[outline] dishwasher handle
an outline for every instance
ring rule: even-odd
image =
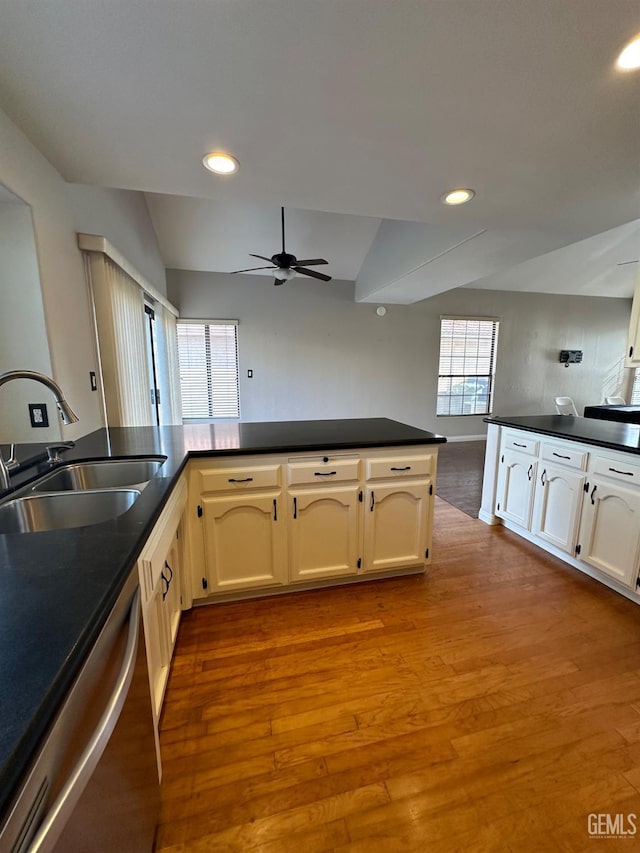
[[[135,667],[139,638],[140,606],[140,589],[138,585],[132,600],[129,616],[129,624],[127,640],[122,663],[115,686],[102,715],[84,750],[28,848],[28,853],[48,853],[52,850],[100,760],[111,735],[118,721],[130,687]]]

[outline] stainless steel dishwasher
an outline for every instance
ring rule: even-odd
[[[136,570],[130,575],[95,644],[61,708],[0,832],[0,853],[127,853],[148,853],[152,850],[159,806],[159,788],[148,672],[141,620],[140,597]]]

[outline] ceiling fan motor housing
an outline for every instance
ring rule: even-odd
[[[295,256],[284,252],[272,256],[271,260],[278,268],[283,269],[287,269],[296,263],[297,260]]]

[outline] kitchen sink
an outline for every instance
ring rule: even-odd
[[[141,458],[109,459],[71,463],[58,468],[45,476],[32,488],[33,492],[60,492],[118,488],[130,486],[142,489],[157,472],[167,457],[146,457]]]
[[[10,500],[0,506],[0,533],[23,533],[82,527],[106,521],[122,514],[130,508],[141,493],[138,489],[114,489],[102,491],[78,491],[60,492],[53,494],[30,494]]]

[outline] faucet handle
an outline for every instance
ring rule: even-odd
[[[48,462],[52,464],[57,463],[62,461],[60,454],[63,451],[71,448],[75,446],[75,442],[70,441],[68,442],[62,442],[46,446],[48,458]]]
[[[9,457],[5,462],[6,467],[9,471],[19,466],[16,456],[16,446],[13,442],[10,444]]]

